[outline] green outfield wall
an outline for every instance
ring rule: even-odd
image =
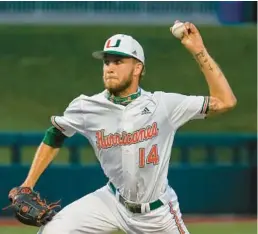
[[[108,37],[116,33],[123,33],[130,34],[140,41],[145,50],[147,72],[142,83],[143,88],[150,91],[161,90],[186,94],[208,95],[208,90],[205,80],[193,58],[170,33],[169,26],[164,27],[94,26],[58,26],[47,27],[41,26],[0,26],[0,97],[1,103],[0,120],[0,129],[9,131],[45,130],[49,125],[49,117],[54,114],[61,114],[71,100],[82,93],[88,95],[102,91],[102,62],[92,58],[91,53],[95,50],[102,49],[105,41]],[[180,131],[215,132],[256,132],[256,30],[255,26],[241,27],[200,27],[205,43],[210,53],[221,67],[229,81],[238,99],[238,105],[234,111],[205,121],[194,121],[183,127]]]

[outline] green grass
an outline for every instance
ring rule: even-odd
[[[145,50],[147,72],[142,84],[143,88],[151,91],[156,90],[163,90],[169,92],[177,92],[186,94],[207,95],[208,91],[206,83],[195,61],[181,45],[179,41],[172,37],[169,31],[169,26],[165,27],[158,26],[152,27],[110,26],[53,26],[49,27],[27,26],[0,26],[0,96],[2,108],[0,112],[0,130],[5,131],[43,131],[50,125],[49,119],[51,115],[61,114],[72,99],[82,93],[89,95],[103,90],[102,79],[102,63],[91,58],[92,51],[103,48],[103,44],[107,37],[119,32],[131,34],[141,42]],[[256,26],[246,27],[201,27],[200,29],[208,49],[225,73],[238,99],[237,108],[233,111],[205,121],[193,121],[181,129],[181,131],[216,132],[256,132],[256,41]]]
[[[188,228],[191,234],[256,234],[256,224],[255,222],[249,223],[245,223],[239,222],[241,223],[212,223],[194,224],[190,224],[189,223]],[[18,227],[0,227],[0,233],[3,234],[36,234],[37,230],[36,228]],[[113,234],[121,234],[124,232],[117,232]]]
[[[257,233],[256,228],[256,223],[254,222],[252,223],[223,223],[203,224],[192,224],[187,226],[189,226],[189,230],[191,234],[255,234]]]

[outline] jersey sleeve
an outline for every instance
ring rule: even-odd
[[[180,94],[172,93],[162,93],[161,97],[166,109],[169,120],[173,127],[176,129],[191,120],[198,119],[204,119],[206,116],[208,109],[209,101],[209,97],[203,96],[184,95]]]
[[[82,133],[84,127],[83,120],[83,115],[82,111],[81,104],[82,101],[80,97],[78,97],[71,102],[66,109],[63,114],[63,116],[51,116],[51,121],[52,125],[61,131],[65,136],[69,137],[73,136],[76,132]]]

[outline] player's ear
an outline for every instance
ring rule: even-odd
[[[134,73],[135,76],[140,76],[142,72],[143,68],[143,64],[141,62],[137,61],[135,64]]]

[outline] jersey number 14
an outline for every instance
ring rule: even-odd
[[[145,148],[139,148],[139,167],[141,168],[145,167],[146,164],[150,164],[157,165],[159,162],[158,148],[157,145],[153,145],[149,153],[147,155]]]

